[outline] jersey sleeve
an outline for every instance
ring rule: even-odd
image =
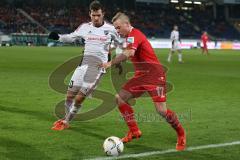
[[[59,41],[62,42],[67,43],[71,43],[77,40],[77,39],[81,39],[85,36],[84,35],[86,29],[86,25],[84,24],[81,25],[73,32],[69,34],[66,34],[60,35]]]
[[[175,35],[173,31],[172,30],[170,37],[170,38],[172,41],[175,40]]]
[[[143,38],[141,38],[141,35],[136,33],[134,34],[133,34],[128,37],[127,36],[127,41],[126,39],[128,46],[127,48],[137,50],[137,49],[142,42],[143,40]]]
[[[116,30],[115,29],[110,32],[111,36],[111,40],[115,43],[113,44],[120,45],[123,43],[122,40],[119,35],[118,35]]]

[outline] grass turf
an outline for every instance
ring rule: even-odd
[[[81,49],[73,47],[59,48],[35,47],[11,47],[9,48],[0,48],[0,154],[0,160],[15,159],[46,159],[50,160],[55,159],[81,159],[105,156],[102,150],[102,144],[105,138],[112,135],[120,137],[124,135],[127,129],[126,124],[121,120],[117,108],[110,112],[99,118],[84,122],[74,121],[69,130],[58,132],[50,130],[52,123],[57,119],[54,115],[54,109],[56,104],[64,99],[64,94],[59,93],[51,89],[48,83],[49,75],[60,65],[71,58],[81,54]],[[200,50],[183,50],[184,64],[178,64],[176,54],[173,62],[169,64],[166,61],[168,50],[155,50],[161,62],[168,67],[167,79],[174,85],[174,90],[168,94],[168,106],[173,110],[177,112],[187,132],[188,146],[195,146],[236,141],[240,140],[240,127],[239,122],[240,102],[239,98],[240,88],[239,82],[240,78],[240,62],[239,51],[225,50],[210,50],[211,56],[204,56],[200,54]],[[174,132],[155,112],[155,110],[149,98],[140,98],[134,107],[143,135],[141,139],[125,145],[125,150],[123,154],[139,153],[148,151],[163,150],[175,147],[176,137]],[[141,159],[162,159],[166,160],[181,159],[207,159],[211,160],[218,159],[239,159],[239,155],[240,145],[221,148],[199,150],[190,152],[174,153],[145,157]],[[98,90],[102,90],[112,95],[116,93],[111,82],[109,73],[108,72],[99,85]],[[93,99],[89,99],[84,104],[83,112],[90,110],[99,104],[99,100]]]

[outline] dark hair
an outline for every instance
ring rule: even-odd
[[[92,1],[89,7],[90,12],[92,9],[94,11],[98,11],[100,8],[103,12],[104,10],[104,9],[102,5],[98,0],[94,0],[93,3]]]

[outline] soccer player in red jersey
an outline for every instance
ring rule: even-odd
[[[136,98],[140,96],[145,92],[148,92],[151,97],[154,104],[158,113],[165,118],[168,123],[170,124],[177,134],[177,140],[176,149],[180,151],[185,149],[186,145],[186,134],[175,113],[166,107],[166,83],[165,74],[162,66],[158,60],[151,45],[143,33],[137,29],[131,26],[128,16],[123,13],[118,12],[113,18],[112,21],[115,28],[121,37],[125,37],[126,39],[127,46],[122,53],[117,56],[112,61],[102,64],[103,68],[108,68],[115,64],[117,64],[128,59],[129,58],[134,65],[135,73],[134,77],[129,80],[122,88],[116,96],[116,101],[119,109],[124,119],[128,126],[129,130],[126,136],[121,140],[125,143],[132,141],[132,139],[141,137],[142,133],[138,127],[137,123],[134,117],[134,112],[133,108],[129,105],[128,101],[133,98]]]
[[[205,51],[208,56],[209,52],[208,54],[207,42],[209,41],[209,38],[206,31],[205,32],[204,31],[201,37],[201,38],[203,45],[202,49],[202,53],[203,55]]]

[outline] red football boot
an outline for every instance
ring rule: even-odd
[[[185,133],[182,135],[178,135],[176,147],[176,150],[181,151],[185,150],[186,146],[186,137]]]
[[[63,122],[65,121],[61,120],[63,119],[59,120],[55,122],[53,127],[50,129],[59,131],[69,128],[69,124]]]
[[[137,139],[141,137],[142,133],[140,130],[138,130],[134,132],[128,131],[127,135],[121,139],[123,143],[127,143],[132,141],[132,139]]]

